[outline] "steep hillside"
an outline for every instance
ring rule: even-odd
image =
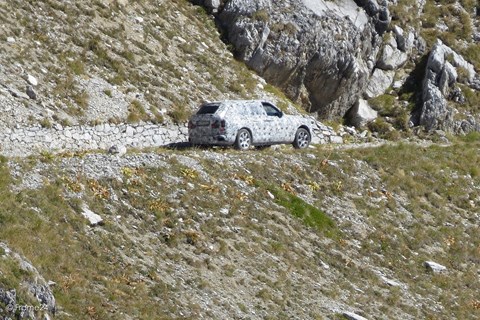
[[[228,150],[153,150],[120,157],[93,153],[39,158],[2,160],[2,207],[0,211],[0,237],[10,250],[1,252],[0,283],[5,290],[17,289],[17,305],[39,305],[25,289],[33,274],[17,263],[6,263],[13,252],[23,255],[50,284],[55,300],[56,319],[293,319],[342,319],[343,312],[352,312],[370,319],[475,319],[479,317],[478,285],[480,196],[478,136],[469,136],[467,140],[448,146],[405,144],[339,149],[321,147],[300,152],[287,148],[257,152],[239,152]],[[431,271],[425,264],[429,260],[445,266],[444,271]],[[0,308],[8,310],[7,300],[0,293]]]
[[[244,97],[271,98],[287,109],[288,104],[281,96],[272,93],[278,92],[235,60],[222,42],[213,22],[201,7],[195,7],[186,1],[62,1],[56,0],[34,1],[20,1],[11,0],[0,3],[0,49],[0,89],[1,123],[7,126],[41,124],[48,127],[56,123],[66,126],[79,123],[88,124],[151,121],[158,123],[173,121],[183,123],[201,101]]]
[[[369,129],[389,138],[393,129],[409,133],[412,126],[463,133],[479,130],[478,111],[480,82],[477,72],[479,68],[478,1],[443,1],[432,3],[401,1],[393,3],[370,1],[295,1],[285,0],[280,2],[239,0],[219,1],[119,1],[62,1],[56,0],[24,1],[9,0],[0,3],[0,18],[4,21],[0,27],[0,120],[8,127],[38,125],[45,127],[81,124],[154,122],[160,124],[183,123],[201,101],[231,98],[266,98],[274,100],[283,108],[295,112],[297,108],[274,85],[279,86],[292,101],[325,119],[341,121],[344,116],[348,124],[363,128],[370,121]]]

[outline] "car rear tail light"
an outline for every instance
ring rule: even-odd
[[[191,119],[188,123],[188,128],[190,129],[194,129],[196,126],[192,121]]]
[[[225,128],[225,120],[220,120],[222,121],[216,120],[211,125],[212,128],[217,129],[221,128]]]

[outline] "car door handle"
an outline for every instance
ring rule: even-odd
[[[264,120],[264,122],[273,122],[273,120]]]

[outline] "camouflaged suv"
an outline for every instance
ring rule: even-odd
[[[253,146],[261,148],[276,144],[291,144],[296,148],[303,149],[309,146],[311,139],[313,120],[298,116],[286,115],[273,104],[267,101],[251,100],[230,100],[226,101],[208,103],[202,104],[196,114],[192,116],[188,124],[189,140],[192,145],[233,145],[236,149],[245,150]]]

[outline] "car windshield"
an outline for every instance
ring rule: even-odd
[[[206,104],[202,106],[197,113],[198,114],[214,114],[217,110],[219,108],[219,104]]]

